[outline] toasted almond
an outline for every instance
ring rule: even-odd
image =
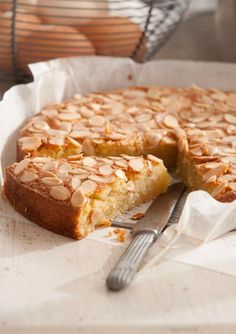
[[[49,143],[52,145],[59,146],[63,146],[64,144],[64,137],[61,137],[57,136],[49,139]]]
[[[236,182],[229,182],[229,184],[228,184],[230,188],[234,191],[236,191]]]
[[[136,190],[135,185],[133,181],[128,181],[126,185],[128,191],[133,192],[137,191]]]
[[[216,175],[213,175],[207,179],[206,182],[207,183],[211,183],[216,181],[217,179]]]
[[[82,190],[78,188],[73,194],[71,198],[71,204],[75,207],[81,207],[85,204],[87,200],[85,196],[84,195]]]
[[[180,137],[178,141],[178,148],[179,152],[188,152],[189,148],[188,147],[188,141],[186,137]]]
[[[49,129],[49,126],[47,122],[43,121],[36,121],[38,122],[34,122],[33,125],[36,129],[42,130],[46,130]]]
[[[97,185],[96,183],[91,180],[87,180],[83,182],[80,187],[81,191],[86,195],[90,195],[94,193],[96,189]]]
[[[32,172],[25,172],[20,178],[21,181],[25,183],[34,181],[34,180],[38,179],[38,175]]]
[[[135,118],[135,120],[138,122],[146,122],[152,119],[152,114],[144,113],[140,115],[137,115]]]
[[[74,190],[78,187],[80,186],[81,182],[80,178],[78,176],[74,176],[73,178],[72,176],[71,183],[72,189]]]
[[[97,163],[97,162],[94,158],[88,156],[87,158],[86,156],[83,160],[83,165],[85,166],[92,167],[96,165]]]
[[[82,150],[82,145],[78,142],[72,138],[68,136],[67,139],[69,143],[70,144]]]
[[[81,160],[82,156],[81,154],[76,154],[78,155],[72,155],[67,157],[68,160],[71,161],[76,161]]]
[[[234,163],[232,164],[236,164],[236,157],[232,156],[228,157],[229,162]]]
[[[107,158],[100,157],[98,158],[97,156],[97,160],[105,163],[112,166],[114,163],[111,159]]]
[[[221,183],[217,186],[216,186],[212,192],[211,191],[211,195],[214,197],[217,196],[225,190],[228,185],[228,183],[227,182],[223,182]]]
[[[57,116],[58,113],[56,109],[43,109],[41,113],[46,116],[51,117]]]
[[[203,177],[203,181],[207,181],[208,179],[214,175],[219,176],[225,172],[227,168],[227,166],[223,164],[222,165],[214,168],[210,169],[207,173],[203,174],[202,179]]]
[[[24,138],[20,138],[19,141],[21,144],[21,146],[22,150],[27,151],[34,150],[41,146],[42,142],[40,137],[22,137]]]
[[[146,96],[146,92],[145,92],[141,90],[131,89],[127,89],[129,90],[125,90],[121,93],[126,97],[133,98],[141,97],[145,97]]]
[[[232,124],[236,124],[236,117],[230,114],[226,114],[224,117],[227,122]]]
[[[126,175],[124,171],[120,169],[116,169],[118,170],[114,170],[116,171],[114,172],[117,177],[126,181],[127,181],[127,179]]]
[[[69,174],[68,171],[64,170],[66,171],[61,170],[57,170],[56,173],[57,177],[62,180],[65,181]]]
[[[222,162],[209,162],[205,164],[204,163],[204,167],[207,169],[213,169],[217,167],[222,166]]]
[[[51,161],[49,161],[44,164],[42,168],[42,171],[47,171],[56,170],[58,166],[59,162],[60,161],[53,160]]]
[[[68,163],[64,162],[66,163],[62,163],[58,168],[58,171],[65,172],[63,171],[71,172],[72,168],[72,166]]]
[[[115,161],[115,165],[122,168],[126,168],[128,166],[128,162],[124,159],[120,159],[122,160],[117,160]]]
[[[104,117],[103,117],[99,115],[97,116],[93,116],[93,117],[89,119],[89,124],[93,126],[103,126],[105,122],[105,121]]]
[[[72,124],[69,122],[62,122],[60,126],[60,130],[67,131],[65,132],[70,133],[72,129]]]
[[[101,183],[109,183],[113,182],[114,178],[112,175],[108,176],[101,176],[94,174],[92,174],[88,176],[88,180],[89,179],[96,182]]]
[[[92,133],[88,130],[79,130],[75,131],[72,131],[70,134],[71,137],[76,138],[82,138],[89,137],[91,134]]]
[[[101,212],[99,210],[95,209],[93,209],[91,213],[91,216],[90,217],[92,226],[95,227],[98,222],[99,219],[101,215]]]
[[[202,150],[199,148],[193,148],[195,149],[190,149],[191,154],[195,156],[202,156],[203,154],[202,155]]]
[[[94,116],[94,112],[88,108],[84,106],[82,107],[81,107],[79,111],[81,115],[85,118],[89,118],[88,119]]]
[[[79,119],[81,118],[81,115],[77,113],[60,113],[59,115],[59,119],[61,119],[63,121],[69,121]]]
[[[45,163],[51,161],[51,158],[49,157],[35,157],[31,159],[34,163]]]
[[[220,176],[218,179],[219,182],[230,181],[232,181],[236,179],[236,175],[229,174],[225,174],[225,175]]]
[[[158,163],[159,164],[163,164],[163,160],[162,160],[151,154],[148,154],[147,157],[147,159],[151,161],[152,162]]]
[[[170,115],[167,115],[164,119],[164,124],[169,128],[175,128],[179,127],[179,124],[177,120],[174,116]]]
[[[86,155],[95,155],[95,151],[92,141],[89,139],[85,139],[83,142],[82,147],[83,153]]]
[[[140,172],[144,169],[144,165],[143,160],[142,158],[135,158],[131,160],[129,160],[129,164],[128,162],[130,168],[136,172]]]
[[[67,132],[63,130],[52,129],[48,129],[47,131],[48,135],[53,136],[63,136],[67,135]]]
[[[58,178],[54,177],[45,177],[41,179],[42,183],[49,186],[58,186],[62,184],[62,180]]]
[[[109,133],[111,134],[106,134],[106,138],[110,139],[111,140],[117,141],[126,139],[126,136],[122,134],[116,133]]]
[[[23,160],[18,163],[17,164],[15,168],[14,169],[14,174],[16,175],[20,174],[23,170],[27,168],[30,162],[30,159],[25,159]]]
[[[157,133],[148,133],[147,132],[146,137],[148,144],[153,145],[151,146],[156,146],[161,140],[162,139],[162,135]]]
[[[64,201],[68,200],[69,199],[71,195],[69,191],[66,187],[62,186],[55,186],[51,188],[50,189],[50,196],[57,200]]]
[[[111,175],[113,173],[113,169],[108,165],[102,165],[104,166],[100,166],[98,169],[99,173],[104,176]]]

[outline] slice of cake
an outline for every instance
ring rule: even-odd
[[[54,232],[78,239],[82,238],[99,226],[110,225],[109,219],[142,203],[152,199],[166,191],[170,181],[169,175],[161,160],[149,154],[147,159],[125,155],[118,157],[109,156],[105,158],[94,156],[85,157],[79,156],[70,156],[69,160],[44,157],[27,158],[7,168],[6,173],[5,192],[7,197],[16,210],[29,219],[41,226]]]

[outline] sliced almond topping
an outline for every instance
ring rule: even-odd
[[[126,175],[124,171],[120,169],[116,169],[118,170],[115,170],[115,175],[119,178],[124,180],[127,181],[127,179]]]
[[[66,163],[61,164],[58,169],[59,171],[64,172],[64,171],[71,172],[72,168],[72,166],[68,163],[64,162]]]
[[[192,155],[197,156],[202,156],[202,152],[200,148],[193,148],[195,149],[191,149],[190,151]]]
[[[88,178],[90,174],[85,172],[83,174],[79,174],[77,175],[80,180],[84,180],[88,179]]]
[[[212,175],[211,177],[206,180],[206,184],[207,183],[215,182],[217,179],[216,175]]]
[[[207,173],[203,174],[202,179],[203,177],[203,181],[207,181],[208,179],[214,175],[219,176],[225,172],[227,168],[228,167],[224,165],[220,165],[222,166],[219,166],[215,168],[210,169]]]
[[[42,183],[49,186],[57,186],[62,184],[62,180],[55,177],[45,177],[41,179]]]
[[[109,183],[113,182],[114,178],[112,175],[108,176],[101,176],[94,174],[92,174],[88,176],[88,180],[89,179],[96,182],[101,183]]]
[[[131,90],[125,90],[121,93],[126,97],[133,98],[141,97],[145,97],[146,96],[146,92],[145,92],[141,90],[135,89],[136,90],[132,89],[133,90],[129,89]]]
[[[232,124],[236,124],[236,117],[230,114],[226,114],[224,117],[227,122]]]
[[[138,122],[146,122],[152,119],[152,114],[144,113],[145,114],[137,115],[135,118],[135,120]]]
[[[38,175],[32,172],[25,172],[20,178],[21,181],[25,183],[34,181],[34,180],[38,179]]]
[[[180,137],[178,143],[178,148],[179,152],[188,152],[189,148],[188,147],[188,141],[186,137]]]
[[[70,134],[71,137],[76,138],[83,138],[87,137],[91,135],[91,132],[88,130],[79,130],[75,131],[72,131]]]
[[[228,183],[226,182],[222,182],[224,183],[221,183],[217,186],[216,187],[211,193],[212,196],[214,197],[218,195],[225,190],[228,185]]]
[[[106,134],[106,136],[108,139],[116,141],[117,139],[117,141],[126,139],[126,136],[122,134],[116,133],[109,133],[111,134]]]
[[[135,185],[133,181],[128,181],[126,185],[128,191],[133,192],[137,191],[136,190]]]
[[[63,136],[67,135],[67,132],[62,130],[52,129],[48,129],[47,132],[49,135],[54,136]]]
[[[213,169],[217,167],[222,166],[222,162],[209,162],[205,164],[204,167],[208,169]]]
[[[49,142],[51,145],[62,146],[64,145],[64,137],[61,137],[57,136],[52,138],[51,139],[50,137]]]
[[[75,120],[81,118],[81,115],[77,113],[60,113],[59,115],[59,119],[61,119],[63,121],[68,121]]]
[[[25,168],[27,168],[30,162],[30,159],[25,159],[23,160],[18,163],[17,164],[14,170],[14,174],[17,175],[22,172]]]
[[[71,198],[71,204],[75,207],[81,207],[85,204],[87,200],[83,193],[84,192],[80,189],[77,189],[73,194]]]
[[[123,160],[117,160],[115,161],[115,165],[122,168],[126,168],[128,166],[128,162],[126,160],[122,159]]]
[[[104,117],[97,115],[99,116],[94,116],[91,118],[89,120],[90,125],[95,126],[99,126],[97,127],[102,126],[103,126],[105,122],[105,121]]]
[[[40,137],[22,137],[24,138],[20,138],[19,141],[21,144],[21,149],[27,151],[34,150],[41,146],[42,142]]]
[[[110,175],[113,173],[113,169],[108,165],[102,165],[104,166],[100,166],[99,169],[98,168],[100,174],[105,176]]]
[[[97,163],[97,162],[94,158],[90,157],[85,157],[83,160],[83,165],[86,166],[92,167],[96,165]]]
[[[80,187],[81,182],[80,178],[78,176],[74,176],[73,178],[72,176],[71,183],[72,189],[75,190],[79,185]]]
[[[96,183],[91,180],[87,180],[83,182],[80,187],[81,191],[86,195],[90,195],[94,193],[96,189],[97,185]]]
[[[82,149],[85,155],[95,155],[95,150],[92,142],[90,141],[92,140],[87,139],[85,140],[84,140],[82,145]]]
[[[144,168],[144,164],[142,158],[135,158],[131,160],[129,160],[129,167],[131,167],[134,171],[139,172],[141,172]]]
[[[42,168],[42,171],[49,171],[57,169],[59,162],[60,161],[52,160],[54,161],[49,161],[44,164]]]
[[[97,157],[98,161],[99,161],[103,162],[109,165],[113,165],[114,162],[108,158],[99,157],[98,159]]]
[[[236,157],[232,156],[228,157],[229,162],[234,163],[232,164],[236,164]]]
[[[66,187],[62,186],[55,186],[50,189],[50,196],[57,200],[64,201],[68,200],[69,199],[71,195],[69,191]]]
[[[43,121],[36,121],[38,122],[34,122],[33,126],[37,129],[41,130],[45,130],[49,129],[49,126],[47,122]]]
[[[229,187],[234,191],[236,191],[236,182],[229,182]]]
[[[147,157],[147,159],[151,161],[159,164],[163,164],[163,160],[160,159],[151,154],[148,154]]]
[[[93,226],[94,228],[98,222],[99,219],[101,215],[101,212],[100,211],[95,209],[96,210],[92,210],[91,217],[90,215],[91,223]]]
[[[167,115],[164,119],[164,123],[167,127],[171,128],[175,128],[179,127],[179,124],[177,120],[174,116],[170,115]]]
[[[82,145],[78,142],[72,138],[68,136],[67,139],[69,143],[78,148],[82,149]]]
[[[90,118],[94,116],[94,112],[86,107],[84,106],[82,107],[81,107],[79,111],[81,115],[85,118]]]
[[[32,158],[32,161],[35,163],[45,163],[51,161],[51,158],[49,157],[36,157]]]
[[[236,179],[236,175],[229,174],[225,174],[225,175],[220,176],[218,179],[219,182],[230,181],[232,181]]]
[[[76,154],[78,155],[72,155],[67,157],[68,160],[70,161],[74,161],[81,160],[82,156],[81,154]]]
[[[68,171],[63,171],[57,170],[56,173],[57,177],[62,180],[65,181],[69,174]]]
[[[46,116],[52,117],[53,116],[57,116],[58,113],[56,109],[43,109],[41,113]]]
[[[60,126],[60,130],[67,131],[65,132],[70,133],[72,129],[72,124],[68,122],[62,122]]]

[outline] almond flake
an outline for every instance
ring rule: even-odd
[[[82,149],[82,145],[78,142],[72,138],[68,136],[67,139],[69,143],[70,144],[80,149]],[[77,152],[79,153],[78,150]]]
[[[72,131],[70,134],[71,137],[76,138],[82,138],[87,137],[91,135],[91,132],[88,130],[79,130],[75,131]]]
[[[62,146],[64,145],[64,137],[61,137],[58,136],[54,137],[50,139],[49,138],[49,142],[51,145]]]
[[[60,126],[60,130],[67,131],[65,132],[70,133],[72,129],[72,124],[68,122],[62,122]]]
[[[80,108],[79,112],[83,117],[88,119],[94,116],[94,112],[86,107],[84,106]]]
[[[38,175],[32,172],[26,172],[20,177],[20,181],[25,182],[23,183],[31,182],[37,179],[38,179]]]
[[[205,164],[204,163],[204,167],[207,169],[212,169],[217,167],[222,166],[222,162],[209,162]]]
[[[230,114],[226,114],[224,117],[227,122],[232,124],[236,124],[236,117]]]
[[[69,175],[68,171],[61,171],[57,170],[56,173],[57,177],[60,179],[64,181],[68,176]]]
[[[225,174],[225,175],[220,176],[218,179],[219,182],[230,181],[232,181],[236,179],[236,175],[229,174]]]
[[[41,113],[46,116],[50,117],[57,116],[58,113],[56,109],[43,109]]]
[[[142,122],[146,122],[152,119],[152,115],[147,113],[143,113],[145,114],[137,115],[135,118],[136,121],[141,123]]]
[[[52,129],[48,129],[47,131],[48,135],[55,136],[63,136],[67,135],[67,132],[62,130]]]
[[[86,195],[90,195],[94,193],[96,189],[97,185],[96,183],[91,180],[87,180],[83,182],[80,187],[81,191]]]
[[[236,164],[236,157],[232,156],[228,157],[229,162],[234,163],[232,164]]]
[[[207,183],[211,183],[216,181],[217,179],[216,175],[213,175],[207,179],[206,182]]]
[[[99,219],[101,215],[101,212],[100,211],[95,209],[94,211],[93,209],[90,217],[92,226],[95,227],[98,222]]]
[[[202,156],[202,152],[200,148],[193,148],[195,149],[191,149],[190,151],[192,155],[197,156]]]
[[[61,164],[58,169],[58,171],[65,172],[63,171],[70,172],[72,170],[72,166],[70,164],[65,162],[66,163]]]
[[[49,126],[47,122],[43,121],[38,121],[34,123],[33,126],[37,129],[41,130],[45,130],[49,129]]]
[[[66,187],[62,186],[55,186],[50,189],[50,196],[55,199],[57,200],[64,201],[68,200],[69,199],[71,195],[69,191]]]
[[[123,159],[121,160],[117,160],[115,161],[115,165],[122,168],[126,168],[128,165],[127,161]]]
[[[98,168],[100,174],[104,176],[111,175],[113,173],[113,169],[108,165],[104,165]]]
[[[222,165],[211,169],[206,173],[202,176],[203,181],[207,181],[208,179],[214,175],[219,176],[225,172],[227,168],[225,165]]]
[[[59,119],[63,120],[64,121],[69,121],[79,119],[81,118],[81,115],[77,113],[60,113],[59,115]]]
[[[110,133],[112,134],[107,134],[106,136],[108,139],[116,141],[117,139],[117,141],[126,139],[126,136],[118,133]]]
[[[90,175],[89,174],[88,179],[89,179],[96,182],[101,183],[109,183],[113,182],[114,178],[113,176],[101,176],[94,174]]]
[[[81,154],[76,154],[78,155],[72,155],[67,157],[68,160],[70,161],[74,161],[81,160],[82,156]]]
[[[147,94],[143,91],[141,90],[137,90],[131,89],[133,90],[129,89],[131,90],[126,90],[121,93],[126,97],[130,98],[145,97],[146,95]]]
[[[23,160],[18,163],[17,164],[14,170],[14,174],[16,175],[20,174],[23,170],[27,168],[30,162],[30,159],[25,159]]]
[[[118,170],[115,170],[115,175],[119,178],[124,180],[127,181],[127,179],[126,175],[124,171],[120,169],[116,169]]]
[[[43,171],[47,171],[56,170],[59,163],[59,161],[53,160],[54,161],[49,161],[44,164],[41,170]]]
[[[84,154],[87,155],[95,155],[95,150],[92,142],[90,141],[92,140],[87,139],[83,141],[82,148]]]
[[[75,207],[81,207],[85,204],[87,200],[83,193],[81,189],[77,189],[73,194],[71,198],[71,204]]]
[[[83,160],[83,165],[86,166],[92,167],[96,165],[97,163],[97,162],[94,158],[90,157],[85,157]]]
[[[20,138],[19,141],[21,144],[21,149],[27,151],[34,150],[41,146],[42,143],[40,137],[22,137],[24,138]]]
[[[140,158],[135,158],[131,160],[129,160],[129,164],[128,162],[130,168],[137,172],[141,172],[144,168],[144,164],[142,159]]]
[[[45,163],[51,161],[51,158],[49,157],[36,157],[32,158],[32,161],[35,163]]]
[[[62,184],[62,180],[59,179],[55,177],[45,177],[41,179],[42,183],[49,186],[58,186]]]
[[[164,123],[167,127],[171,128],[175,128],[179,127],[178,121],[177,120],[174,116],[170,115],[167,115],[164,119]]]
[[[229,182],[229,184],[228,184],[230,188],[234,191],[236,191],[236,182]]]
[[[71,183],[72,189],[75,190],[79,185],[80,187],[81,182],[80,178],[76,176],[74,176],[73,178],[72,176]]]
[[[211,193],[212,196],[214,197],[218,195],[223,191],[225,190],[225,189],[228,185],[228,183],[226,182],[222,182],[224,183],[221,183],[215,188],[214,189]]]
[[[105,121],[104,117],[97,115],[99,116],[94,116],[91,118],[89,120],[90,125],[95,126],[99,126],[97,127],[102,126],[103,126],[105,122]]]
[[[151,154],[148,154],[147,157],[147,159],[151,161],[159,164],[163,164],[163,160],[162,160]]]

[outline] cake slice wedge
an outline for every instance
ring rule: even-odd
[[[48,157],[40,157],[28,158],[12,165],[6,169],[5,193],[9,201],[17,211],[30,220],[47,229],[57,233],[77,239],[81,239],[97,227],[110,225],[110,219],[138,205],[154,198],[166,191],[170,181],[170,177],[161,160],[149,154],[147,158],[124,155],[117,157],[79,156],[72,156],[68,159],[55,159]]]

